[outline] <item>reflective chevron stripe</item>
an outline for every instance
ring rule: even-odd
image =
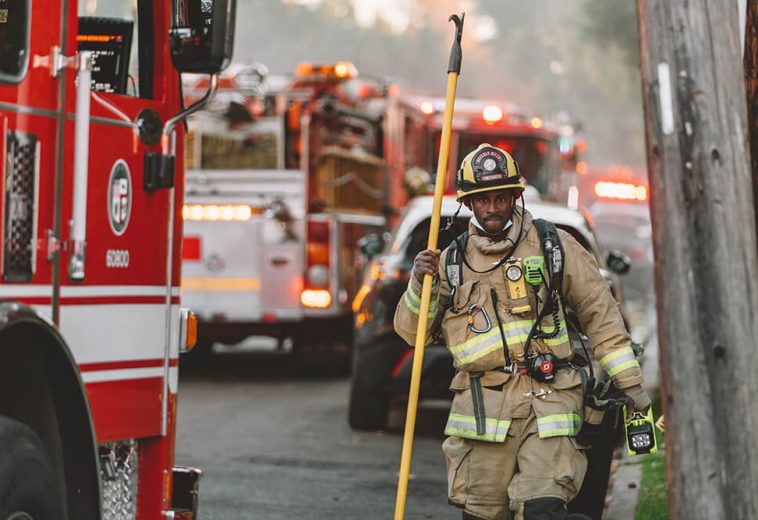
[[[609,377],[613,377],[625,370],[629,368],[640,368],[639,364],[631,347],[624,347],[610,353],[600,358],[599,362],[601,366],[607,373]]]
[[[451,413],[448,418],[447,424],[444,433],[449,436],[453,436],[483,441],[494,442],[504,442],[510,425],[510,420],[485,419],[485,432],[481,435],[477,435],[476,428],[476,418],[472,416]]]
[[[554,414],[538,418],[538,429],[540,438],[546,438],[560,436],[575,436],[578,432],[581,421],[580,415],[574,412],[569,414]]]

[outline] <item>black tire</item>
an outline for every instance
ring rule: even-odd
[[[59,520],[65,517],[49,461],[40,438],[32,429],[22,423],[0,416],[0,520],[18,519],[23,520]]]
[[[385,341],[356,351],[354,356],[351,383],[348,419],[349,425],[355,430],[373,431],[386,429],[390,408],[391,397],[389,391],[389,386],[393,366],[402,355],[405,347],[397,342]]]

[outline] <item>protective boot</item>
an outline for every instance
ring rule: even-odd
[[[480,517],[471,514],[463,510],[462,515],[462,520],[485,520]]]
[[[555,497],[542,497],[528,500],[524,502],[524,520],[568,520],[568,513],[566,508],[566,504],[562,499]]]

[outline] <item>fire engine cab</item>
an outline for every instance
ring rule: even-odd
[[[466,155],[482,143],[488,143],[508,151],[517,161],[521,173],[528,185],[535,189],[543,199],[571,205],[570,201],[576,178],[575,173],[587,168],[581,160],[580,154],[584,149],[584,142],[578,135],[575,126],[566,121],[567,117],[546,118],[510,103],[481,99],[461,98],[456,100],[451,136],[448,171],[455,173]],[[440,98],[411,97],[407,101],[427,116],[433,145],[428,147],[430,152],[424,167],[430,171],[436,170],[445,100]],[[455,175],[448,175],[446,193],[454,193]]]
[[[292,75],[274,76],[262,64],[249,64],[230,69],[221,79],[217,98],[208,108],[191,119],[187,160],[188,170],[184,211],[185,229],[182,289],[183,299],[199,314],[199,345],[195,355],[217,342],[233,345],[249,336],[272,337],[278,346],[299,351],[318,349],[331,355],[319,358],[346,368],[352,341],[352,301],[360,284],[361,260],[356,243],[370,231],[381,231],[406,200],[401,185],[394,182],[422,151],[401,136],[404,129],[411,133],[424,115],[397,102],[396,87],[376,79],[359,77],[354,65],[346,62],[322,65],[302,63]],[[205,89],[205,79],[186,86],[185,93],[191,97],[197,88]]]
[[[234,0],[79,0],[0,0],[0,163],[2,190],[0,203],[0,519],[62,520],[195,518],[199,470],[173,467],[177,395],[177,363],[179,351],[192,345],[192,318],[179,308],[183,189],[183,118],[210,98],[217,75],[231,60],[234,16]],[[197,106],[183,108],[178,71],[212,74],[211,87]]]

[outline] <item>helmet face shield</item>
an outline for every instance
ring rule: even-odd
[[[475,150],[467,155],[462,162],[456,178],[457,190],[457,197],[459,201],[466,196],[482,192],[510,188],[523,189],[517,165],[513,158],[505,151],[485,143],[481,145]]]

